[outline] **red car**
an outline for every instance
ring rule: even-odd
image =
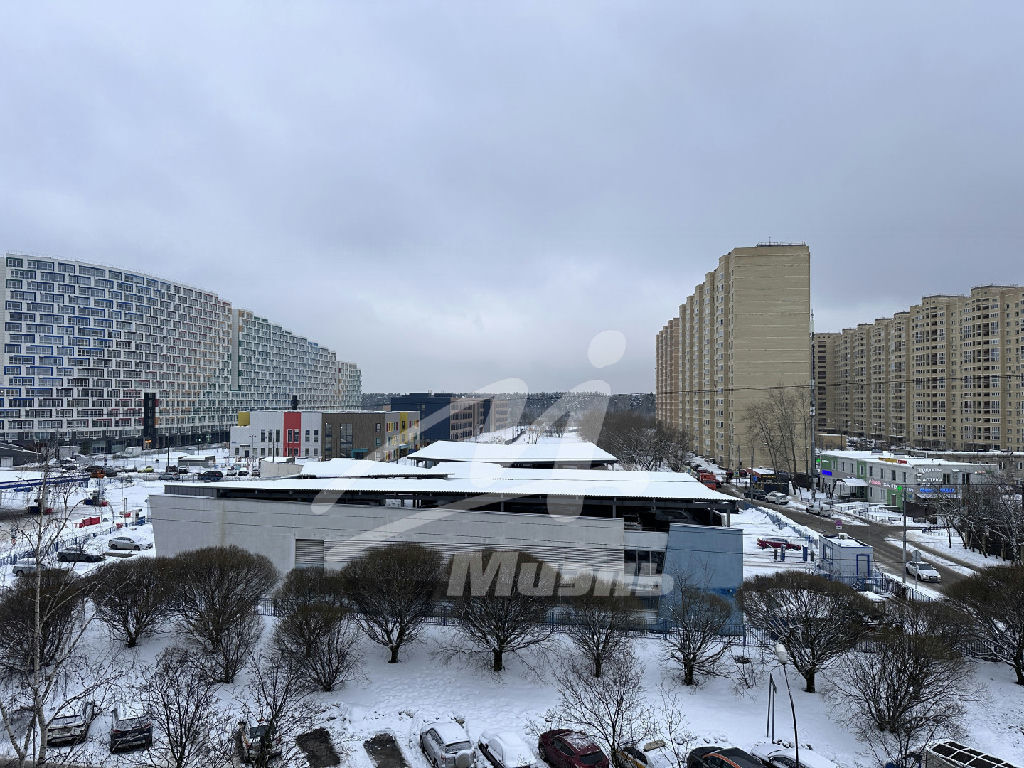
[[[567,729],[555,729],[541,734],[538,741],[538,747],[541,758],[554,768],[608,768],[609,762],[607,757],[592,739],[584,734]]]
[[[772,548],[775,549],[800,550],[802,546],[779,537],[760,537],[757,541],[757,546],[762,549]]]

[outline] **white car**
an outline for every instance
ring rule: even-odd
[[[479,752],[496,768],[537,768],[537,759],[524,740],[516,732],[506,731],[483,731],[478,742]]]
[[[919,581],[931,582],[936,583],[941,581],[941,576],[937,570],[931,564],[921,561],[911,561],[906,563],[906,573],[913,576]]]
[[[755,744],[749,752],[771,768],[793,768],[797,765],[795,748],[785,747],[772,743]],[[799,756],[799,765],[806,768],[839,768],[834,762],[808,749],[802,749]]]
[[[429,763],[436,768],[473,768],[476,763],[476,754],[471,741],[463,727],[454,720],[436,721],[426,726],[420,733],[420,746]]]
[[[35,574],[39,568],[39,564],[35,558],[23,558],[16,561],[12,567],[12,571],[15,576],[25,576]]]
[[[109,549],[116,550],[137,550],[153,548],[152,542],[140,541],[127,536],[118,536],[110,539],[108,543]]]
[[[780,505],[785,505],[789,503],[789,496],[780,492],[774,491],[766,494],[766,501]]]

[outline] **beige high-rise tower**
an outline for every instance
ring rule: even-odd
[[[656,410],[659,421],[687,431],[693,439],[695,451],[723,466],[735,468],[770,463],[763,443],[751,435],[745,415],[749,406],[767,398],[774,387],[808,400],[811,374],[810,281],[810,251],[805,244],[766,244],[735,249],[720,258],[718,268],[708,274],[656,337]],[[797,472],[809,468],[809,421],[803,408]]]
[[[954,451],[1024,451],[1024,379],[1021,374],[1024,355],[1024,287],[1012,285],[975,286],[968,295],[928,295],[907,310],[837,333],[819,334],[815,343],[829,372],[825,409],[819,412],[819,429],[867,439],[883,445]]]

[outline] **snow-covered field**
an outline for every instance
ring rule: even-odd
[[[508,659],[506,672],[495,674],[486,669],[486,659],[443,663],[439,651],[454,634],[452,627],[429,627],[422,641],[403,649],[400,664],[387,664],[385,650],[361,639],[359,648],[364,660],[358,677],[331,694],[316,694],[313,699],[324,711],[321,724],[331,732],[335,744],[349,753],[343,764],[374,768],[361,743],[371,736],[384,731],[394,734],[411,768],[430,768],[418,748],[418,734],[425,723],[450,716],[461,719],[474,742],[484,729],[513,730],[522,735],[533,745],[539,732],[560,725],[544,716],[559,701],[550,671],[572,650],[560,636],[546,653]],[[768,677],[771,672],[783,692],[782,672],[776,663],[763,661],[753,648],[744,651],[753,658],[749,687],[738,680],[732,654],[727,655],[721,677],[705,678],[698,687],[689,689],[679,683],[674,669],[666,664],[658,637],[636,638],[634,646],[645,667],[643,685],[652,706],[661,703],[663,691],[674,696],[687,721],[693,747],[705,744],[735,745],[745,749],[765,740]],[[964,681],[964,691],[972,696],[965,721],[971,745],[1013,761],[1024,755],[1024,696],[1005,666],[977,661]],[[841,768],[873,768],[877,765],[843,719],[848,709],[833,691],[827,672],[819,677],[819,694],[803,693],[799,679],[790,673],[801,745],[835,761]],[[106,743],[111,721],[107,710],[92,725],[87,755],[98,765],[109,765]],[[140,675],[172,638],[166,635],[149,640],[130,656],[133,675]],[[784,692],[776,703],[776,738],[792,741],[792,720]],[[234,684],[221,686],[219,698],[225,711],[237,711],[237,702],[244,694],[246,676],[243,672]],[[97,627],[93,641],[99,654],[113,651]],[[265,638],[269,637],[272,623],[268,618]],[[137,684],[129,679],[121,687]]]
[[[550,652],[508,659],[508,670],[498,676],[486,670],[486,660],[443,663],[438,650],[452,637],[453,628],[431,626],[421,642],[403,649],[401,664],[387,664],[384,650],[360,640],[363,663],[359,677],[332,694],[319,694],[314,698],[325,708],[324,723],[339,746],[347,748],[346,765],[373,768],[361,742],[380,731],[393,732],[412,768],[429,768],[417,745],[419,730],[426,721],[449,716],[461,717],[474,741],[484,729],[516,730],[535,745],[537,732],[558,725],[544,721],[545,713],[558,702],[551,669],[569,650],[560,637]],[[764,740],[769,671],[784,690],[779,666],[760,661],[743,668],[753,668],[749,687],[738,681],[738,666],[728,654],[722,677],[705,679],[698,688],[688,689],[678,683],[674,671],[665,664],[659,638],[636,638],[635,647],[645,665],[644,687],[652,704],[659,702],[662,689],[676,694],[697,746],[704,743],[734,744],[744,749]],[[1018,764],[1024,759],[1024,690],[1013,684],[1011,669],[994,663],[974,662],[963,684],[968,710],[962,741]],[[864,744],[858,743],[844,718],[849,708],[835,695],[827,672],[820,677],[818,694],[802,693],[799,680],[791,676],[802,749],[810,748],[846,768],[872,768],[877,765]],[[801,545],[819,534],[773,510],[751,507],[734,516],[731,524],[743,530],[745,576],[769,573],[785,568],[811,569],[799,551],[789,551],[786,561],[775,561],[771,549],[761,550],[755,545],[759,536],[781,536]],[[131,475],[133,482],[105,481],[104,491],[113,511],[136,508],[148,516],[148,496],[164,488],[155,476]],[[944,532],[911,531],[912,539],[942,552],[950,562],[973,567],[995,564],[955,544],[948,550]],[[130,657],[135,672],[120,683],[130,688],[162,649],[176,640],[171,632],[144,642]],[[97,765],[111,764],[106,747],[110,712],[105,712],[92,724],[89,755]],[[776,737],[791,738],[791,720],[783,689],[776,712]],[[233,710],[246,682],[244,674],[232,685],[222,687],[221,698],[225,710]],[[97,625],[89,637],[98,655],[114,652],[104,631]],[[120,462],[155,467],[155,455]],[[150,525],[142,525],[129,532],[142,538],[153,537]],[[112,532],[97,536],[94,545],[103,550]],[[217,454],[220,467],[231,462],[222,448]],[[0,573],[0,579],[12,579],[9,566]],[[76,499],[96,489],[95,480]],[[158,548],[138,553],[145,557],[158,553]],[[98,566],[76,563],[78,571]],[[267,639],[274,620],[267,618]],[[752,648],[746,654],[760,657]]]

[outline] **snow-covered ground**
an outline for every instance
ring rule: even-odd
[[[455,634],[450,627],[429,627],[422,641],[402,649],[400,664],[387,664],[385,650],[362,639],[358,646],[364,660],[358,677],[331,694],[316,694],[312,700],[324,710],[322,724],[330,731],[337,747],[348,752],[343,764],[364,768],[374,768],[361,743],[378,732],[392,732],[412,768],[430,768],[418,747],[418,735],[426,722],[451,717],[462,719],[474,744],[485,729],[518,731],[533,746],[540,731],[559,726],[544,715],[559,702],[551,671],[573,650],[560,635],[546,653],[506,659],[507,671],[497,675],[487,670],[486,658],[443,663],[439,651]],[[765,740],[767,693],[769,672],[783,690],[782,669],[752,648],[735,648],[726,657],[719,677],[705,678],[696,689],[680,685],[675,670],[666,663],[659,637],[636,638],[633,645],[644,665],[643,687],[652,706],[659,707],[663,691],[673,695],[693,738],[690,748],[707,744],[734,745],[746,749]],[[1024,756],[1024,696],[1006,666],[976,661],[966,676],[968,744],[1011,761]],[[844,768],[873,768],[877,766],[864,744],[860,744],[844,719],[848,710],[830,683],[830,672],[819,675],[819,694],[803,693],[800,680],[790,672],[802,751],[809,748]],[[129,658],[134,671],[120,685],[130,688],[173,637],[169,634],[145,641]],[[98,765],[106,765],[110,710],[105,710],[92,725],[87,755]],[[792,741],[792,721],[784,689],[776,704],[776,738]],[[224,711],[237,711],[237,700],[244,695],[246,676],[243,672],[234,684],[221,686],[219,697]],[[743,654],[755,659],[748,669],[748,685],[740,681],[734,656]],[[114,652],[98,625],[92,634],[97,654]],[[264,639],[269,637],[273,621],[268,619]]]

